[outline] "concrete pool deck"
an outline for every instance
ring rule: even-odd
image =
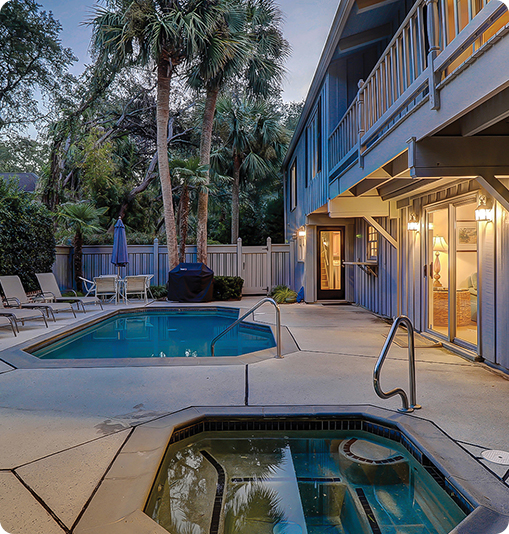
[[[30,321],[15,339],[7,328],[0,329],[0,484],[0,524],[11,534],[52,534],[80,530],[80,520],[109,468],[135,427],[193,406],[244,406],[246,395],[246,365],[95,368],[17,369],[3,362],[2,354],[10,348],[45,333],[46,329],[37,321]],[[281,360],[270,359],[248,365],[248,401],[250,406],[321,405],[369,405],[395,410],[401,405],[398,397],[382,401],[373,391],[372,374],[374,365],[390,327],[386,322],[356,306],[324,306],[320,304],[294,304],[282,306],[282,324],[288,327],[300,349]],[[410,416],[432,421],[461,446],[477,458],[487,449],[509,450],[509,414],[505,402],[509,397],[509,377],[478,363],[468,361],[442,348],[416,348],[417,366],[417,400],[423,407]],[[406,387],[408,378],[407,349],[393,345],[382,373],[382,383],[385,390],[398,386]],[[81,313],[76,320],[69,314],[57,314],[57,323],[51,323],[49,330],[56,331],[83,318]],[[507,483],[509,466],[478,460]],[[272,307],[265,306],[256,313],[256,320],[273,324],[274,314]],[[237,303],[223,303],[246,310],[260,299],[250,296]],[[86,317],[91,318],[101,311],[90,307]]]

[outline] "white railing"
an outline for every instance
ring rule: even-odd
[[[348,155],[350,151],[357,146],[358,132],[358,120],[357,99],[355,99],[350,106],[336,128],[329,137],[329,170],[331,170]]]
[[[439,91],[451,77],[450,66],[461,60],[466,50],[473,49],[475,43],[477,47],[473,54],[481,53],[485,44],[482,37],[485,32],[493,29],[507,9],[502,2],[491,1],[485,5],[444,49],[440,50],[439,43],[447,42],[444,35],[443,13],[445,2],[418,0],[410,11],[366,80],[359,83],[359,92],[329,138],[329,171],[337,170],[357,156],[362,167],[362,158],[382,135],[415,109],[417,104],[428,97],[432,111],[440,108]],[[430,49],[426,51],[426,37]],[[425,18],[423,9],[427,9]]]
[[[394,36],[385,51],[364,83],[361,89],[364,99],[364,109],[361,127],[364,132],[368,132],[384,115],[424,71],[426,67],[424,12],[425,2],[421,0],[415,4]]]

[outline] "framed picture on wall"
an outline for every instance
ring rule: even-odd
[[[477,225],[476,221],[457,221],[457,251],[477,251]]]

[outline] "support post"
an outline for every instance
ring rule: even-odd
[[[267,239],[267,244],[266,267],[266,272],[267,290],[267,294],[269,294],[271,290],[272,286],[272,246],[271,239],[269,236]]]
[[[238,277],[242,277],[243,273],[243,269],[242,248],[242,239],[239,237],[237,240],[237,247],[236,251],[237,255],[237,275]]]
[[[440,51],[439,42],[439,23],[438,0],[426,0],[427,12],[427,33],[429,45],[428,58],[429,84],[429,89],[430,109],[437,110],[440,108],[440,100],[437,88],[437,78],[435,72],[434,62]]]
[[[364,134],[364,91],[363,93],[364,80],[360,79],[358,83],[357,107],[358,119],[358,156],[359,166],[362,170],[364,167],[364,160],[362,154],[362,145],[361,140]]]
[[[160,285],[160,275],[158,267],[159,263],[159,243],[158,238],[155,238],[153,244],[153,265],[154,281],[154,285]]]

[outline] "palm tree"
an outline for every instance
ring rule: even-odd
[[[185,250],[188,231],[188,226],[190,202],[190,195],[191,191],[196,189],[200,192],[203,187],[206,187],[205,182],[209,170],[206,166],[200,165],[198,156],[186,160],[178,159],[173,159],[170,165],[175,177],[180,179],[180,195],[178,215],[179,233],[180,240],[179,249],[179,260],[181,263],[185,262]]]
[[[210,166],[213,124],[219,94],[224,87],[234,79],[242,79],[247,93],[253,95],[268,96],[281,79],[284,71],[283,62],[289,54],[289,46],[282,36],[281,25],[282,17],[281,12],[272,0],[233,0],[223,25],[218,25],[215,30],[205,42],[197,58],[189,72],[189,85],[195,89],[204,90],[206,94],[200,143],[200,164]],[[208,191],[204,186],[198,197],[197,254],[199,262],[207,263],[207,241]],[[205,184],[209,183],[208,173]]]
[[[224,167],[229,165],[233,177],[232,192],[232,210],[231,243],[236,243],[239,236],[239,206],[241,177],[251,181],[267,179],[271,174],[276,173],[289,142],[289,133],[282,125],[280,116],[266,102],[224,97],[218,100],[216,121],[225,141],[225,146],[214,159],[215,167]]]
[[[98,8],[95,17],[91,23],[93,27],[93,46],[101,61],[114,63],[127,66],[134,64],[144,65],[157,73],[157,94],[156,111],[158,167],[162,193],[169,262],[170,269],[178,264],[178,251],[171,179],[167,149],[170,84],[172,76],[178,66],[193,58],[203,48],[203,44],[210,34],[214,32],[218,24],[222,24],[227,7],[225,2],[218,0],[106,0],[110,9]]]
[[[83,287],[81,277],[83,276],[82,257],[82,249],[85,235],[101,232],[100,218],[107,211],[108,207],[96,208],[91,202],[83,202],[73,203],[69,202],[60,205],[58,209],[57,216],[58,220],[63,223],[65,227],[74,233],[73,241],[74,251],[74,262],[76,286],[78,291],[82,291]]]

